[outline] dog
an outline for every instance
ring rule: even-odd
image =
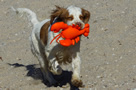
[[[38,58],[40,66],[41,66],[41,70],[43,74],[44,78],[44,80],[48,81],[50,85],[53,85],[58,82],[54,79],[54,78],[52,74],[56,75],[60,75],[62,72],[62,68],[59,66],[62,64],[72,63],[73,72],[71,81],[72,85],[76,86],[77,87],[82,87],[83,84],[81,79],[80,76],[80,68],[81,60],[79,55],[80,51],[80,41],[74,45],[67,47],[65,47],[61,45],[54,41],[50,45],[51,40],[57,35],[61,32],[55,33],[53,33],[50,29],[52,25],[53,24],[57,22],[63,22],[69,25],[70,25],[74,24],[79,26],[82,30],[87,22],[88,24],[88,22],[90,18],[90,12],[82,8],[77,7],[72,5],[66,8],[56,6],[56,9],[52,11],[51,16],[50,14],[50,19],[46,19],[40,22],[39,22],[35,13],[29,9],[26,8],[22,8],[12,9],[18,13],[26,13],[29,19],[33,26],[33,29],[30,37],[31,49],[32,53]],[[62,39],[64,38],[59,38]]]

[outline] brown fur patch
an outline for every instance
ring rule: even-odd
[[[88,22],[90,18],[90,12],[84,9],[82,9],[82,17],[79,18],[82,18],[84,23],[88,23]]]
[[[68,55],[66,55],[60,58],[56,55],[56,58],[59,64],[68,64],[72,62],[72,58]]]
[[[73,15],[71,15],[67,17],[67,20],[72,21],[74,19]]]
[[[56,54],[56,56],[55,56],[57,61],[58,61],[59,64],[67,64],[72,62],[72,58],[71,57],[69,53],[68,55],[67,51],[66,53],[67,49],[63,49],[62,51],[58,51]],[[64,55],[64,53],[65,53],[65,54]]]
[[[68,18],[69,16],[68,10],[64,8],[57,6],[56,5],[56,9],[52,11],[54,12],[51,13],[51,22],[50,20],[51,24],[55,18],[58,17],[58,21],[62,21],[66,23],[66,22],[68,19],[72,19],[73,18]]]
[[[43,45],[46,45],[47,44],[48,36],[48,29],[50,25],[50,21],[46,22],[42,27],[40,33],[40,39]]]

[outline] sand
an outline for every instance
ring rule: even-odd
[[[55,5],[66,7],[70,5],[75,5],[86,9],[91,12],[91,18],[89,22],[90,26],[90,32],[89,39],[83,37],[81,43],[81,56],[82,60],[81,73],[83,82],[86,87],[78,89],[85,90],[136,90],[136,1],[134,0],[51,0],[0,0],[0,90],[69,90],[70,86],[67,84],[62,87],[58,86],[47,87],[42,81],[42,76],[39,67],[38,61],[32,54],[30,48],[29,36],[31,35],[32,27],[25,16],[21,17],[11,10],[12,6],[16,8],[22,7],[29,8],[37,14],[39,21],[41,21],[50,17],[51,10],[55,9]],[[66,66],[66,70],[71,70],[71,65]]]

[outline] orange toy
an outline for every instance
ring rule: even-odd
[[[56,42],[60,43],[61,45],[66,46],[75,45],[75,41],[77,44],[80,39],[80,37],[79,36],[83,34],[83,35],[87,37],[89,34],[89,24],[85,24],[85,25],[84,29],[80,30],[80,27],[77,25],[68,26],[68,25],[63,22],[58,22],[54,24],[53,24],[51,28],[51,32],[52,31],[55,33],[59,32],[62,28],[62,32],[56,36],[54,38],[50,43],[51,44],[55,38],[56,40]],[[66,40],[61,40],[58,42],[58,41],[60,37],[64,38]]]

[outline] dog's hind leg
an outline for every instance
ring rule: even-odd
[[[34,40],[31,42],[31,51],[32,51],[32,53],[37,57],[39,62],[43,76],[45,82],[48,81],[49,83],[50,87],[51,85],[55,85],[57,83],[56,80],[53,78],[53,76],[50,71],[48,70],[48,61],[45,55],[44,52],[42,52],[42,46],[38,47],[38,45],[36,45],[36,43],[33,43]],[[34,38],[33,38],[34,39]],[[35,42],[36,42],[36,41]]]
[[[40,56],[38,56],[39,61],[41,68],[42,74],[43,72],[43,77],[46,82],[46,79],[49,83],[49,85],[55,85],[57,83],[55,79],[53,77],[51,73],[48,69],[48,64],[47,60],[44,59],[47,59]]]

